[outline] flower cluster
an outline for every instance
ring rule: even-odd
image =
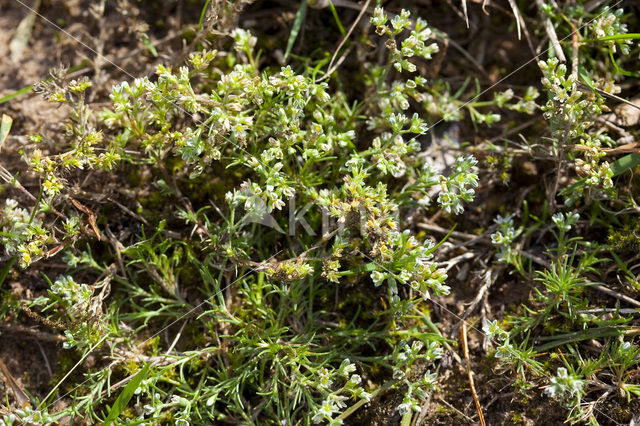
[[[503,92],[496,92],[494,95],[494,101],[497,107],[505,107],[511,110],[531,115],[537,110],[538,106],[535,100],[540,96],[538,91],[535,87],[531,86],[526,89],[526,90],[523,96],[514,103],[507,103],[515,99],[515,95],[512,89],[508,89]]]
[[[589,28],[595,38],[600,38],[628,33],[627,24],[620,22],[624,13],[623,9],[610,10],[609,6],[605,6],[593,24]],[[631,44],[631,39],[620,37],[614,40],[607,40],[606,43],[614,54],[618,46],[623,55],[629,55]]]
[[[400,414],[403,415],[411,411],[419,412],[421,409],[420,401],[426,400],[427,396],[427,391],[432,391],[436,390],[437,373],[425,372],[423,376],[416,380],[411,381],[407,379],[407,375],[410,370],[413,363],[418,359],[422,359],[429,363],[441,358],[443,354],[443,350],[436,342],[432,341],[427,345],[426,349],[423,354],[424,343],[419,340],[415,340],[410,344],[406,341],[401,341],[394,352],[392,358],[394,363],[393,374],[393,378],[402,384],[407,386],[402,403],[397,408]]]
[[[551,58],[546,61],[539,61],[538,65],[544,74],[542,81],[543,86],[550,92],[551,98],[542,108],[545,113],[545,117],[549,119],[554,118],[571,125],[567,137],[572,139],[584,133],[588,125],[586,118],[598,114],[602,111],[602,101],[592,94],[583,92],[577,89],[577,76],[573,74],[567,75],[567,66],[559,62],[557,58]]]
[[[499,248],[497,256],[498,261],[512,264],[515,263],[516,258],[516,254],[513,249],[512,246],[515,239],[522,231],[514,229],[513,217],[510,215],[503,217],[499,215],[493,220],[498,226],[498,230],[490,236],[493,244]]]
[[[383,9],[379,7],[375,9],[371,22],[376,26],[376,33],[381,36],[385,34],[391,37],[386,43],[386,47],[390,50],[394,68],[400,72],[404,70],[411,72],[416,71],[416,66],[406,58],[417,56],[427,59],[431,59],[432,55],[440,50],[435,42],[426,46],[425,42],[433,37],[433,32],[424,20],[419,18],[413,23],[410,18],[410,12],[404,9],[389,22],[388,18]],[[410,31],[410,35],[402,40],[398,49],[396,37],[404,30],[410,28],[413,24],[415,28]],[[386,24],[390,23],[391,27]]]
[[[439,182],[441,191],[438,197],[438,202],[443,210],[450,213],[461,214],[464,209],[461,202],[469,202],[473,200],[475,192],[473,188],[478,186],[478,175],[473,171],[473,167],[477,164],[477,160],[471,156],[457,158],[450,176],[448,177],[441,176]]]
[[[489,339],[493,339],[499,341],[505,341],[508,337],[507,331],[503,330],[497,320],[485,320],[482,328],[485,334]]]
[[[535,101],[539,96],[538,90],[530,85],[522,96],[517,96],[512,89],[495,93],[493,100],[477,100],[480,94],[476,92],[475,96],[468,100],[461,99],[462,92],[452,94],[449,85],[437,80],[431,84],[426,93],[420,93],[413,97],[423,105],[424,109],[430,116],[439,118],[447,122],[460,121],[464,118],[464,110],[469,111],[469,117],[474,124],[480,124],[491,125],[499,122],[502,118],[501,114],[491,110],[483,112],[487,107],[503,108],[529,115],[537,111],[539,107]]]
[[[389,132],[384,134],[373,139],[372,146],[374,153],[371,158],[379,172],[383,175],[391,174],[394,178],[399,178],[405,175],[406,171],[406,165],[402,158],[412,152],[419,151],[420,145],[414,138],[407,144],[401,134],[396,134],[393,138]]]
[[[313,423],[320,423],[325,421],[330,425],[339,425],[343,423],[342,420],[334,418],[335,414],[340,412],[346,407],[346,403],[350,398],[368,401],[371,399],[371,395],[362,388],[362,378],[357,374],[353,374],[356,370],[356,366],[349,359],[345,359],[337,369],[330,371],[326,368],[321,369],[318,373],[318,380],[315,384],[319,390],[325,394],[322,403],[314,410]],[[333,380],[337,380],[344,381],[344,385],[340,388],[334,391],[330,391],[333,384]]]
[[[562,398],[566,396],[572,397],[575,396],[579,397],[582,393],[585,381],[580,379],[576,376],[568,374],[567,369],[563,367],[559,367],[557,371],[557,376],[551,378],[550,383],[544,390],[545,394],[552,398]]]
[[[86,315],[86,311],[89,307],[93,292],[89,286],[85,284],[79,284],[70,276],[60,276],[53,284],[50,288],[50,292],[59,297],[71,316],[74,318],[80,318]]]
[[[579,214],[575,213],[571,213],[565,214],[558,212],[551,217],[554,223],[558,228],[561,232],[565,233],[571,230],[572,226],[576,224],[579,218]]]
[[[360,236],[370,244],[370,256],[377,256],[381,253],[385,253],[388,249],[387,241],[390,232],[395,231],[398,225],[394,215],[398,209],[397,205],[388,199],[387,186],[380,182],[373,188],[367,184],[366,178],[370,175],[359,166],[354,166],[351,174],[344,177],[345,182],[339,190],[329,191],[324,189],[319,192],[317,199],[319,205],[326,208],[333,217],[337,219],[339,227],[352,236]]]
[[[607,134],[599,134],[597,135],[586,135],[580,139],[580,145],[583,151],[584,158],[577,158],[575,161],[576,170],[579,175],[586,177],[586,184],[591,187],[600,187],[606,190],[612,190],[613,186],[612,178],[613,174],[609,162],[602,160],[607,153],[601,148],[611,146],[615,146],[615,142]]]
[[[296,259],[283,261],[267,267],[266,273],[270,278],[281,281],[292,281],[302,279],[309,275],[314,271],[313,267],[302,259]]]
[[[590,91],[585,93],[577,89],[577,76],[573,74],[566,76],[567,70],[566,65],[560,64],[556,58],[552,58],[546,61],[540,61],[538,64],[544,74],[542,81],[543,86],[549,91],[551,98],[542,108],[547,119],[558,121],[555,137],[565,145],[575,144],[577,153],[582,154],[584,158],[576,158],[575,163],[576,171],[583,176],[588,188],[601,188],[609,190],[613,185],[611,180],[613,173],[607,161],[601,161],[605,154],[602,149],[603,145],[613,145],[611,138],[603,133],[594,134],[588,130],[593,126],[593,119],[603,111],[604,99]],[[577,185],[569,188],[569,202],[575,201],[582,193],[585,185]],[[563,147],[559,146],[554,149],[559,152]]]
[[[66,134],[70,146],[68,150],[57,154],[45,156],[40,149],[34,149],[26,159],[32,170],[43,175],[42,187],[47,200],[49,201],[63,190],[66,182],[63,176],[64,172],[73,169],[81,169],[98,167],[109,170],[121,160],[121,149],[116,142],[105,146],[102,131],[96,129],[94,115],[90,107],[85,103],[86,91],[91,87],[91,83],[85,78],[78,80],[65,81],[65,70],[60,70],[58,75],[52,75],[54,81],[47,83],[40,83],[34,90],[41,93],[50,102],[65,104],[72,108]],[[39,144],[45,139],[39,135],[34,135],[29,138],[32,143]]]
[[[398,295],[397,283],[408,285],[424,297],[428,297],[430,289],[437,296],[449,294],[449,287],[444,284],[447,276],[444,270],[438,268],[436,263],[431,262],[435,248],[433,242],[427,240],[424,244],[420,244],[407,230],[403,232],[394,232],[389,235],[389,246],[381,253],[379,264],[382,268],[371,273],[371,277],[375,285],[379,285],[386,280],[392,302],[399,300]]]
[[[25,209],[20,207],[17,201],[13,199],[6,199],[4,207],[0,216],[0,226],[2,230],[2,235],[0,235],[0,242],[4,247],[5,253],[10,256],[15,254],[19,254],[19,263],[22,268],[26,268],[35,259],[46,255],[46,245],[52,241],[52,235],[44,228],[41,220],[33,214],[31,214]]]
[[[54,424],[54,418],[45,410],[32,409],[29,405],[27,407],[15,410],[15,412],[7,415],[3,415],[0,419],[0,426],[10,426],[22,424],[47,425]]]
[[[527,365],[535,371],[537,367],[536,363],[532,361],[533,349],[523,349],[512,343],[510,334],[501,327],[497,320],[485,320],[483,326],[483,330],[486,336],[494,341],[498,345],[495,349],[494,354],[495,358],[501,362],[508,365],[515,365],[520,373],[523,374],[523,366]]]

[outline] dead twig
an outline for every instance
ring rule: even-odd
[[[521,40],[521,36],[522,30],[521,26],[524,22],[519,12],[519,10],[515,0],[508,0],[508,1],[513,13],[516,20],[518,39]]]
[[[629,315],[640,314],[640,309],[632,309],[602,308],[596,308],[592,309],[589,309],[576,311],[576,313],[581,314],[594,314],[615,313],[619,313],[625,315]]]
[[[47,332],[38,330],[28,327],[17,324],[2,324],[0,327],[3,333],[12,333],[22,335],[28,334],[35,339],[40,341],[57,342],[62,342],[66,341],[66,337],[62,335]]]
[[[443,43],[451,44],[450,45],[461,54],[475,66],[485,77],[489,77],[489,74],[480,62],[473,57],[469,52],[458,43],[454,40],[449,37],[445,32],[438,29],[432,26],[432,29],[436,37],[436,40],[439,40]]]
[[[435,399],[440,402],[447,406],[450,409],[465,419],[468,423],[469,424],[475,424],[476,422],[471,418],[452,405],[440,396],[436,396]]]
[[[450,230],[446,229],[434,224],[421,222],[423,223],[417,223],[417,227],[425,230],[440,233],[445,235],[449,234]],[[478,237],[478,236],[457,231],[451,231],[451,236],[457,238],[469,241],[474,239]]]
[[[468,260],[472,259],[476,257],[476,253],[471,252],[467,252],[446,261],[439,263],[440,267],[444,268],[445,272],[447,272],[456,265],[466,260]]]
[[[336,49],[330,61],[327,72],[324,76],[315,81],[320,82],[328,78],[332,73],[336,71],[344,59],[343,59],[334,65],[336,57],[343,46],[350,37],[355,28],[362,18],[368,9],[371,0],[367,0],[361,9],[356,19],[351,26],[346,35],[345,35]]]
[[[122,210],[137,220],[141,222],[147,226],[150,226],[149,222],[143,217],[140,215],[134,212],[125,206],[114,199],[107,197],[106,199],[111,202],[115,204]]]
[[[8,170],[2,166],[0,166],[0,178],[8,184],[13,186],[34,202],[36,202],[39,200],[34,196],[27,190],[22,185],[18,180],[14,178]],[[67,216],[52,208],[51,211],[63,220],[68,220]],[[37,203],[35,207],[37,209]]]
[[[554,49],[557,57],[562,63],[566,62],[566,57],[564,53],[560,44],[552,22],[548,17],[544,17],[544,24],[545,30]],[[543,0],[536,0],[536,3],[540,12],[540,14],[544,16],[542,12],[542,9],[544,5]]]
[[[53,375],[52,369],[45,351],[40,343],[37,339],[34,339],[35,342],[39,349],[44,360],[45,366],[49,374],[50,379]]]
[[[64,331],[68,328],[59,322],[53,321],[33,311],[27,306],[25,302],[21,302],[21,307],[22,311],[28,316],[35,321],[46,326],[56,330]]]
[[[480,288],[475,298],[471,302],[469,306],[465,311],[460,317],[459,322],[454,326],[452,330],[452,334],[456,332],[461,326],[464,327],[466,319],[468,318],[478,305],[488,290],[495,282],[500,273],[505,267],[500,267],[497,269],[489,268],[484,275],[483,280],[483,284]]]
[[[462,0],[462,6],[463,10],[462,11],[455,6],[452,1],[453,0],[447,0],[447,3],[452,10],[456,13],[456,15],[466,22],[467,26],[467,28],[471,28],[469,24],[475,28],[473,29],[477,28],[477,25],[473,22],[469,22],[467,14],[466,0]]]
[[[591,285],[590,288],[592,288],[610,296],[638,307],[640,307],[640,302],[630,297],[617,292],[610,289],[603,285]]]
[[[461,341],[463,349],[463,352],[466,363],[466,369],[471,391],[477,411],[479,419],[481,426],[485,426],[486,425],[482,410],[477,394],[474,383],[472,370],[471,369],[471,364],[469,356],[468,347],[466,325],[463,321],[461,331]]]
[[[464,16],[465,22],[468,29],[469,27],[469,22],[467,6],[466,0],[462,0],[462,9]]]
[[[572,24],[573,32],[571,36],[572,40],[572,68],[571,77],[575,80],[573,81],[578,81],[579,69],[579,34],[577,29]]]
[[[114,250],[116,255],[116,259],[118,266],[119,270],[123,277],[127,276],[122,255],[122,252],[125,248],[117,239],[108,226],[105,226],[105,234],[107,235],[108,239]]]
[[[518,133],[534,124],[541,119],[537,118],[539,117],[535,117],[515,127],[508,129],[505,133],[500,136],[496,136],[489,140],[492,144],[514,134]]]

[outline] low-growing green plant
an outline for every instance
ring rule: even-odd
[[[158,65],[155,75],[114,84],[107,103],[99,111],[88,101],[92,83],[86,79],[69,80],[60,68],[35,90],[70,111],[65,134],[32,136],[21,154],[40,184],[36,195],[28,193],[16,176],[5,176],[25,197],[7,198],[2,205],[0,238],[5,254],[23,272],[54,256],[63,259],[67,269],[55,276],[42,273],[48,292],[11,307],[65,334],[64,349],[76,366],[58,380],[48,396],[1,418],[0,424],[49,424],[65,420],[159,424],[342,424],[359,407],[390,389],[401,394],[393,412],[407,425],[437,388],[446,339],[432,322],[428,301],[447,310],[440,300],[452,292],[441,249],[447,239],[417,232],[413,218],[427,213],[453,221],[473,201],[486,165],[499,172],[501,185],[511,185],[510,171],[523,155],[552,171],[550,181],[536,182],[520,213],[514,205],[491,209],[491,197],[482,197],[495,223],[480,230],[493,243],[499,270],[515,271],[514,283],[531,287],[529,300],[497,320],[485,320],[482,329],[493,345],[498,370],[513,370],[512,381],[518,389],[545,395],[566,408],[568,421],[595,423],[603,401],[619,395],[628,401],[640,395],[640,387],[633,379],[640,351],[632,336],[639,333],[634,321],[617,306],[599,311],[593,307],[592,289],[600,287],[604,266],[615,260],[630,281],[636,276],[625,261],[636,240],[602,224],[623,214],[609,209],[635,204],[619,199],[619,177],[638,164],[607,158],[616,142],[600,118],[608,109],[603,94],[619,93],[625,56],[632,52],[623,11],[541,3],[540,12],[558,31],[573,34],[571,63],[561,63],[553,49],[538,65],[542,75],[540,87],[519,86],[485,96],[478,79],[464,78],[455,88],[445,79],[428,80],[419,73],[439,51],[443,34],[405,9],[390,17],[382,7],[373,8],[369,49],[381,43],[382,61],[361,63],[362,74],[352,82],[338,69],[323,77],[324,57],[277,67],[262,58],[257,37],[240,27],[226,36],[199,34],[184,66]],[[462,140],[450,145],[455,155],[450,165],[434,164],[424,152],[425,137],[439,122],[467,121],[476,132],[493,128],[507,116],[534,115],[542,110],[548,132],[543,138],[523,136],[524,144],[487,142],[466,151]],[[92,197],[85,185],[89,175],[113,184],[138,202],[126,205],[108,197]],[[102,356],[74,386],[64,381],[94,351]],[[284,57],[289,57],[308,4],[302,3]],[[107,214],[121,209],[128,217],[117,236]],[[445,258],[466,245],[446,245]],[[57,412],[52,408],[65,397],[72,402]],[[600,224],[595,237],[580,234]],[[549,99],[538,106],[541,88]],[[479,152],[486,160],[479,163],[471,153]],[[544,248],[530,252],[533,240]],[[596,236],[609,233],[608,245]],[[624,229],[637,229],[631,218]]]
[[[152,366],[132,400],[136,411],[121,412],[121,419],[182,424],[216,421],[303,424],[322,422],[340,424],[339,414],[353,401],[369,400],[371,390],[363,377],[374,378],[373,366],[386,366],[405,396],[397,411],[402,415],[420,409],[419,401],[436,388],[437,375],[427,372],[415,381],[407,374],[417,358],[432,364],[442,356],[441,337],[426,330],[412,337],[403,335],[410,311],[423,299],[449,294],[444,271],[433,261],[436,241],[417,237],[401,227],[403,205],[429,205],[437,187],[437,205],[446,212],[460,215],[478,183],[474,157],[461,155],[448,176],[437,173],[426,159],[415,156],[428,125],[417,113],[406,117],[407,103],[401,92],[405,89],[419,97],[427,84],[423,78],[405,79],[401,73],[416,71],[415,58],[429,59],[438,49],[427,23],[405,11],[388,22],[383,9],[377,9],[372,20],[379,34],[390,36],[388,66],[372,70],[366,81],[384,86],[393,76],[394,86],[349,106],[344,95],[315,80],[311,70],[259,68],[255,36],[239,28],[232,33],[236,53],[220,58],[214,49],[192,53],[187,65],[175,70],[159,65],[156,79],[141,78],[113,86],[110,107],[96,113],[85,100],[91,85],[87,80],[66,82],[61,71],[54,72],[52,82],[38,86],[47,100],[72,107],[64,146],[47,155],[38,147],[24,154],[32,170],[43,177],[38,206],[29,212],[11,200],[4,207],[18,214],[3,215],[7,254],[22,253],[20,265],[25,269],[55,245],[64,255],[70,272],[55,278],[49,294],[33,301],[30,307],[65,328],[65,347],[85,354],[104,338],[114,361],[108,368],[93,373],[73,392],[75,404],[52,417],[89,415],[96,422],[105,418],[114,390],[109,384],[117,377],[134,375],[148,361]],[[73,247],[81,234],[107,238],[87,207],[73,203],[86,216],[65,218],[63,229],[43,230],[42,223],[55,216],[66,217],[64,203],[73,198],[76,171],[97,168],[107,171],[132,167],[147,168],[156,180],[146,183],[164,200],[174,231],[162,220],[126,246],[116,243],[117,261],[107,261]],[[135,336],[148,327],[163,329],[178,321],[187,321],[185,331],[194,338],[190,348],[165,353],[152,337],[141,343]],[[372,308],[378,301],[354,295],[334,304],[331,294],[369,287],[363,294],[377,293],[389,310]],[[102,278],[101,285],[78,284],[75,274]],[[114,303],[106,314],[99,308],[110,290]],[[45,136],[33,136],[36,146],[46,141]],[[180,221],[192,230],[180,232]],[[368,311],[351,309],[364,304]]]

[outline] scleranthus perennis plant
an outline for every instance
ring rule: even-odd
[[[155,75],[113,85],[108,107],[96,113],[85,103],[86,81],[65,83],[62,76],[43,88],[48,100],[69,105],[73,111],[66,147],[58,153],[35,149],[26,155],[32,170],[43,177],[42,209],[26,224],[28,213],[20,211],[19,220],[6,224],[7,233],[50,220],[55,211],[69,220],[52,231],[71,270],[53,283],[50,294],[32,305],[40,314],[63,324],[68,347],[83,351],[104,337],[113,351],[111,368],[91,375],[73,407],[55,416],[88,414],[95,421],[104,421],[99,398],[116,376],[137,374],[141,360],[152,362],[148,375],[132,396],[136,420],[171,419],[177,424],[218,421],[305,424],[316,422],[341,423],[340,414],[350,405],[371,398],[369,379],[387,368],[404,394],[399,413],[415,411],[438,382],[434,367],[414,381],[409,371],[419,358],[428,368],[442,356],[441,336],[419,326],[409,339],[403,329],[423,299],[449,294],[445,272],[434,259],[438,241],[425,235],[419,237],[403,226],[406,207],[441,209],[447,214],[461,214],[479,182],[474,157],[461,154],[448,174],[438,173],[425,157],[418,155],[428,127],[418,111],[413,111],[406,96],[419,97],[429,82],[420,76],[405,78],[418,69],[412,61],[427,60],[438,50],[427,23],[403,11],[384,33],[400,45],[386,44],[390,51],[386,66],[372,69],[362,93],[376,93],[353,100],[326,82],[319,82],[310,68],[298,72],[291,66],[261,68],[254,35],[242,29],[233,32],[234,52],[203,51],[190,54],[187,65],[174,69],[159,65]],[[126,211],[131,216],[141,215],[146,225],[124,245],[110,236],[111,230],[86,207],[71,198],[81,184],[73,179],[92,168],[125,170],[148,186],[137,212]],[[134,331],[165,326],[197,311],[190,334],[198,337],[196,346],[165,355],[153,337],[141,347]],[[121,309],[107,317],[96,314],[95,300],[102,298],[80,275],[111,282],[111,292]],[[105,256],[73,248],[78,239],[94,234],[106,237],[118,258],[105,265]],[[18,249],[25,241],[2,235]],[[87,216],[71,216],[69,202]],[[374,358],[365,355],[371,347],[381,348]],[[376,91],[376,84],[389,84],[384,91]],[[333,297],[340,290],[343,300]]]
[[[478,177],[471,169],[476,163],[472,157],[459,158],[450,177],[434,175],[427,163],[411,162],[410,154],[420,148],[415,136],[403,141],[410,134],[423,134],[427,129],[416,114],[410,121],[401,113],[390,113],[385,120],[391,132],[374,139],[373,149],[349,154],[361,144],[354,131],[353,112],[332,104],[325,83],[315,83],[307,76],[297,75],[287,66],[274,75],[259,74],[253,63],[236,65],[225,75],[203,66],[214,60],[211,53],[191,55],[190,61],[198,68],[191,70],[183,66],[175,76],[166,68],[160,66],[156,84],[145,78],[115,86],[112,97],[114,108],[101,114],[101,119],[111,127],[122,126],[125,130],[114,138],[143,146],[153,161],[163,161],[173,152],[181,157],[191,178],[195,178],[216,160],[239,168],[247,178],[226,200],[232,212],[241,206],[245,215],[259,212],[261,217],[283,209],[286,200],[294,197],[304,203],[315,202],[326,208],[341,226],[340,235],[357,236],[355,221],[364,225],[356,248],[367,250],[370,256],[385,261],[393,257],[387,250],[396,245],[398,204],[393,200],[398,187],[389,188],[385,183],[370,184],[373,164],[366,162],[372,159],[379,171],[390,170],[394,177],[402,177],[408,167],[420,178],[402,190],[410,192],[414,187],[423,193],[430,186],[440,185],[439,203],[446,212],[462,213],[462,201],[471,201]],[[229,236],[225,254],[234,253],[233,245],[239,243],[236,224],[230,216],[225,229],[215,231]],[[246,32],[236,31],[237,50],[253,59],[251,37]],[[422,20],[416,26],[420,34],[409,36],[422,40],[430,34]],[[402,22],[393,25],[395,35],[409,24],[408,13],[402,13]],[[192,78],[203,73],[207,78],[201,87],[192,87]],[[184,117],[178,129],[168,124],[179,117]],[[314,188],[319,184],[325,187],[320,193]],[[336,157],[345,162],[341,166],[334,161]],[[417,263],[424,263],[426,256],[421,256]],[[414,286],[430,280],[424,277]]]

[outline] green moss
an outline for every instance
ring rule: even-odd
[[[634,223],[624,225],[623,229],[615,230],[610,230],[608,237],[608,243],[617,251],[624,254],[633,254],[640,251],[640,222],[634,221]]]

